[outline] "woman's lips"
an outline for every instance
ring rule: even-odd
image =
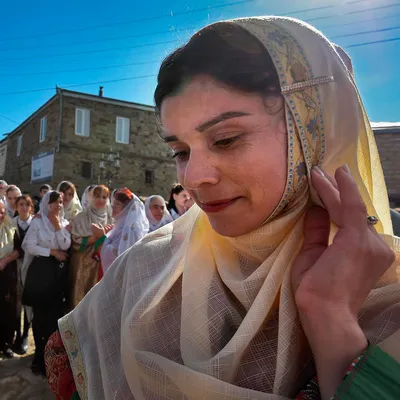
[[[227,208],[233,204],[238,200],[241,198],[239,197],[235,197],[237,198],[229,199],[223,199],[215,201],[203,203],[204,202],[200,202],[200,207],[204,212],[208,213],[212,213],[219,212]]]

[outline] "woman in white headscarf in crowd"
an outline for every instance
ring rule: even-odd
[[[40,205],[40,218],[33,218],[24,238],[22,248],[25,253],[21,272],[24,291],[31,287],[29,280],[47,280],[49,276],[40,276],[40,270],[44,263],[50,263],[50,270],[54,269],[59,273],[62,268],[66,268],[65,263],[68,257],[67,253],[71,244],[70,234],[66,228],[68,221],[63,218],[63,204],[62,193],[55,191],[49,191],[44,196]],[[55,283],[54,292],[39,293],[41,298],[33,299],[39,303],[27,304],[32,307],[33,315],[32,326],[35,343],[35,354],[32,364],[32,372],[45,375],[44,354],[44,347],[49,337],[57,328],[57,320],[63,316],[67,310],[66,291],[67,275],[63,273]],[[23,293],[23,303],[25,304],[26,297]],[[44,270],[49,274],[49,268]],[[39,274],[35,277],[31,274]]]
[[[4,204],[0,202],[0,352],[2,352],[4,357],[9,358],[13,358],[13,352],[11,348],[13,343],[15,328],[15,317],[17,313],[17,286],[18,282],[17,279],[18,273],[16,262],[18,255],[18,251],[15,251],[14,241],[15,227],[12,221],[6,213],[6,208]]]
[[[91,201],[93,193],[93,189],[97,186],[95,185],[91,185],[87,187],[86,188],[82,196],[81,202],[82,208],[83,210],[87,208],[89,205]]]
[[[159,195],[154,195],[147,198],[145,202],[145,207],[146,215],[148,219],[150,228],[148,232],[152,232],[173,221],[173,219],[170,214],[167,208],[166,203],[163,197]]]
[[[104,278],[73,312],[59,321],[62,343],[58,342],[58,357],[64,344],[80,399],[142,399],[239,400],[330,399],[353,400],[400,399],[400,286],[398,272],[400,249],[398,238],[393,237],[387,193],[374,136],[354,80],[332,43],[312,26],[290,18],[260,17],[218,22],[199,31],[190,41],[167,57],[159,71],[154,103],[162,126],[162,137],[175,155],[178,179],[197,204],[177,220],[150,234],[117,259]],[[48,362],[49,378],[54,378],[60,364]]]
[[[104,240],[104,236],[112,227],[113,220],[111,214],[109,204],[109,189],[102,185],[94,187],[92,198],[89,206],[74,218],[71,223],[72,229],[72,244],[71,259],[69,271],[70,277],[70,293],[69,300],[71,309],[77,306],[90,289],[103,277],[103,271],[100,262],[99,252]],[[93,228],[97,228],[95,232]]]
[[[16,201],[18,197],[22,194],[20,189],[17,186],[13,185],[9,185],[6,191],[6,212],[7,214],[11,219],[14,218],[16,211]]]
[[[70,224],[74,217],[75,217],[82,211],[82,207],[77,194],[76,188],[74,184],[68,181],[62,181],[58,186],[56,190],[64,194],[63,195],[64,217]]]
[[[149,223],[147,219],[143,202],[127,188],[122,188],[114,191],[112,202],[113,215],[115,222],[114,228],[108,233],[101,250],[101,261],[104,273],[115,259],[149,232]]]

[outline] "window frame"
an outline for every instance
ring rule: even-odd
[[[153,170],[145,170],[145,184],[151,186],[149,185],[153,186],[155,182],[155,175]],[[148,173],[150,173],[150,177],[151,177],[148,182]]]
[[[90,137],[90,109],[85,108],[81,107],[76,107],[75,110],[75,135],[82,137],[86,137],[86,138]],[[85,124],[85,120],[86,120],[85,116],[86,112],[88,116],[86,121],[88,125],[87,130],[87,134],[79,132],[78,131],[78,112],[82,112],[82,121],[81,125],[80,129],[81,127],[84,132]]]
[[[22,146],[23,134],[22,134],[18,136],[17,141],[17,157],[21,157],[20,156],[22,152]]]
[[[39,143],[41,143],[45,141],[47,134],[47,116],[45,116],[40,119],[40,130]],[[44,135],[43,132],[43,122],[45,122],[44,126],[45,124]]]
[[[123,144],[130,144],[130,118],[126,117],[118,116],[116,118],[116,122],[115,139],[116,143]],[[123,129],[126,123],[127,123],[127,132],[122,132],[121,135],[121,140],[118,140],[118,128],[119,124],[118,121],[121,121],[122,125],[121,130]],[[126,138],[127,140],[128,141],[124,141],[124,134],[128,135],[127,136]]]

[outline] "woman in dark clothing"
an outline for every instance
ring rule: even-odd
[[[15,328],[15,318],[17,310],[17,286],[18,278],[16,261],[19,253],[14,248],[14,240],[15,228],[11,219],[6,214],[6,208],[4,204],[0,202],[0,350],[6,358],[12,358],[13,354],[11,347],[13,341]]]
[[[24,308],[24,319],[23,326],[21,326],[21,314],[22,310],[21,297],[22,293],[21,276],[21,269],[24,252],[22,249],[22,244],[28,229],[32,220],[32,216],[34,208],[34,204],[31,198],[26,195],[19,196],[16,201],[16,209],[19,215],[13,219],[16,230],[14,238],[14,249],[18,251],[19,255],[17,260],[18,282],[17,286],[18,292],[18,299],[16,319],[16,335],[13,347],[13,351],[18,354],[25,354],[28,348],[28,334],[30,326],[30,322],[28,319],[26,310]]]

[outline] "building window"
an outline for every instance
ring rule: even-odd
[[[116,142],[118,143],[129,144],[130,123],[130,118],[118,117],[116,119]]]
[[[81,108],[76,108],[75,121],[75,134],[81,136],[89,137],[90,133],[90,110]]]
[[[23,135],[20,135],[17,140],[17,157],[19,157],[21,153],[22,147],[22,141]]]
[[[47,117],[42,117],[40,121],[40,142],[43,142],[45,140],[47,131]]]
[[[154,171],[146,170],[145,173],[145,183],[148,185],[153,185],[154,183]]]
[[[82,162],[82,172],[81,174],[83,178],[88,179],[92,179],[93,177],[93,164],[90,162]]]

